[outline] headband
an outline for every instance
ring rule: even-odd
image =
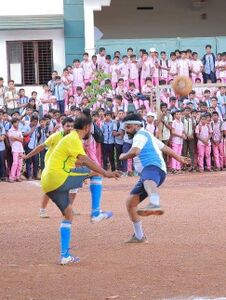
[[[142,122],[138,120],[127,120],[129,121],[125,121],[124,124],[127,125],[142,125]]]

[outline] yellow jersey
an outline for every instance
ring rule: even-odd
[[[77,159],[78,155],[86,155],[83,146],[82,141],[78,135],[76,131],[73,131],[60,140],[48,158],[47,163],[41,177],[41,185],[44,192],[47,193],[55,190],[64,184],[64,183],[69,176],[78,176],[82,175],[83,176],[87,174],[75,173],[71,171],[75,166]]]
[[[46,151],[45,160],[45,166],[47,162],[47,161],[54,149],[61,139],[65,136],[63,131],[59,132],[57,132],[49,136],[44,143],[48,149],[47,153]]]

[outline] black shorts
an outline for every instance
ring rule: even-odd
[[[70,204],[69,193],[72,188],[73,189],[81,188],[85,179],[90,177],[89,176],[90,170],[86,167],[80,167],[82,168],[73,169],[72,173],[80,173],[80,174],[84,173],[84,175],[74,176],[68,176],[68,177],[64,183],[60,187],[53,191],[47,193],[48,197],[54,202],[61,211],[63,215],[65,210],[69,205]]]

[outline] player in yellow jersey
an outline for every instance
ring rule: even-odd
[[[87,156],[83,148],[82,140],[89,138],[91,129],[92,121],[91,116],[86,114],[83,112],[80,117],[77,118],[74,123],[74,130],[59,142],[51,154],[48,160],[45,168],[42,174],[41,181],[42,189],[48,196],[58,207],[61,211],[64,217],[60,227],[61,249],[61,258],[60,263],[64,265],[80,261],[79,258],[72,256],[69,251],[70,250],[71,228],[73,217],[73,213],[69,198],[69,189],[82,187],[83,181],[87,178],[100,174],[104,177],[113,178],[117,178],[120,176],[119,172],[114,172],[106,171],[90,159]],[[75,167],[77,163],[83,167]]]
[[[62,122],[63,131],[60,131],[53,134],[48,137],[44,143],[39,145],[33,150],[28,154],[22,157],[26,160],[30,158],[39,153],[45,149],[48,148],[48,150],[45,155],[45,165],[53,150],[61,139],[65,136],[70,133],[74,126],[74,121],[71,117],[66,117]],[[41,218],[48,218],[48,213],[47,215],[46,208],[47,206],[49,201],[49,197],[45,194],[44,195],[41,202],[40,215]],[[76,194],[77,193],[72,193],[71,192],[70,197],[71,202],[73,202],[75,198]]]

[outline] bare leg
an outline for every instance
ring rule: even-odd
[[[49,197],[45,194],[44,193],[41,204],[41,209],[46,209],[47,206],[49,201]]]

